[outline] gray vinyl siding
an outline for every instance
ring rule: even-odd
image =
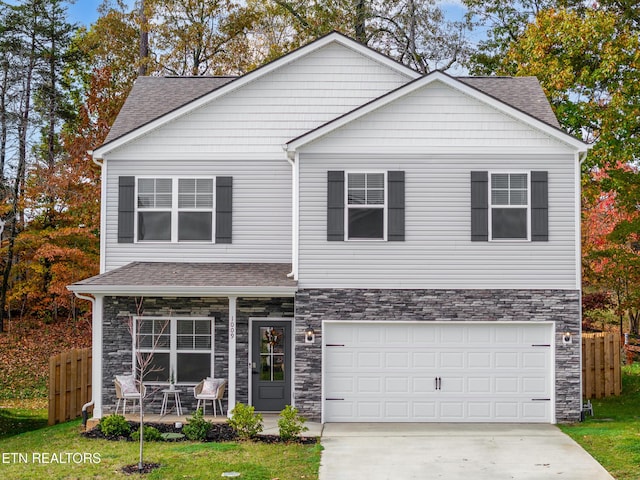
[[[103,239],[106,271],[134,261],[263,262],[290,263],[292,259],[292,187],[291,169],[282,147],[287,141],[404,83],[409,79],[388,67],[343,46],[331,44],[256,80],[107,154],[106,229]],[[231,244],[213,243],[137,243],[123,244],[117,242],[117,220],[118,176],[229,176],[233,178],[232,239]]]
[[[511,288],[540,289],[575,289],[577,285],[575,199],[575,158],[573,154],[510,155],[500,154],[454,155],[432,154],[386,156],[372,153],[367,155],[300,154],[300,193],[299,288],[455,288],[474,289]],[[405,170],[405,242],[360,241],[326,242],[326,171],[330,170],[367,169]],[[470,171],[514,169],[548,171],[549,185],[549,242],[504,241],[500,242],[471,242],[471,222]]]
[[[365,147],[369,151],[391,155],[416,153],[422,151],[449,154],[453,151],[468,154],[508,151],[521,152],[534,151],[543,154],[567,152],[569,147],[545,133],[517,120],[485,103],[464,94],[440,82],[436,81],[372,112],[304,146],[301,150],[308,154],[312,153],[359,154]]]
[[[139,159],[135,162],[113,162],[108,165],[106,219],[107,224],[106,239],[107,256],[106,271],[134,261],[252,262],[290,263],[291,259],[291,168],[285,160],[271,161],[249,160],[233,162],[188,160],[165,162]],[[233,226],[232,243],[190,242],[179,243],[157,242],[117,243],[117,188],[119,175],[172,176],[225,176],[233,178]]]

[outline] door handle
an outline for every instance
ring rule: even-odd
[[[435,377],[435,390],[441,390],[442,385],[442,381],[441,377]]]

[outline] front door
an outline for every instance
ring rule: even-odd
[[[257,411],[280,411],[287,405],[291,404],[291,322],[285,321],[253,320],[252,327],[252,404]]]

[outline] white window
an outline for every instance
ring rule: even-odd
[[[176,317],[166,318],[136,317],[134,328],[136,333],[135,346],[135,351],[141,354],[142,359],[150,359],[149,365],[146,369],[144,380],[151,383],[168,383],[172,375],[175,383],[196,383],[205,378],[213,375],[214,343],[214,321],[210,318],[182,318]],[[137,358],[134,354],[134,362],[137,366]]]
[[[492,240],[511,240],[515,239],[528,240],[530,236],[529,228],[530,220],[530,202],[529,173],[491,173],[490,178],[490,224]]]
[[[385,192],[386,176],[385,172],[347,172],[347,179],[346,198],[347,212],[345,220],[345,228],[347,239],[375,239],[384,240],[386,229],[386,197]]]
[[[213,238],[214,190],[214,178],[137,178],[137,241],[167,241],[176,242],[199,241],[211,242]]]

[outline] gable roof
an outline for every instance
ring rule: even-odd
[[[238,78],[228,77],[228,81],[216,87],[213,84],[215,80],[226,77],[203,77],[211,80],[209,85],[192,77],[141,77],[145,78],[155,78],[172,81],[176,91],[184,85],[189,85],[184,94],[176,93],[171,95],[177,105],[167,110],[160,104],[164,103],[165,89],[170,88],[167,82],[154,97],[150,97],[152,83],[141,84],[141,88],[134,88],[128,96],[134,96],[126,110],[124,106],[113,125],[119,124],[115,133],[109,133],[104,144],[94,150],[93,157],[99,160],[106,153],[142,135],[198,108],[275,70],[332,43],[340,44],[395,70],[405,75],[410,79],[418,78],[422,74],[338,32],[332,32]],[[145,100],[153,105],[144,105],[144,112],[133,112],[133,106],[143,104]],[[129,115],[133,115],[134,119],[125,118]],[[194,96],[189,97],[190,90]],[[203,92],[198,95],[199,88]],[[120,115],[125,117],[120,121]]]
[[[495,80],[502,79],[513,80],[509,88],[505,88],[506,82],[500,81],[493,81],[488,77],[457,79],[440,71],[435,71],[402,86],[316,128],[287,142],[285,148],[290,158],[293,158],[296,149],[334,131],[339,128],[425,86],[438,81],[493,107],[500,111],[529,125],[574,148],[579,152],[586,152],[590,146],[561,129],[557,121],[553,121],[549,116],[554,115],[542,90],[538,84],[539,92],[535,92],[530,81],[520,83],[519,78],[532,78],[538,83],[534,77],[499,77]],[[516,86],[521,85],[526,87],[533,96],[528,102],[527,96],[517,100],[518,90]],[[523,108],[507,103],[507,100],[514,102]],[[502,86],[502,92],[498,88],[494,90],[497,85]],[[542,96],[547,106],[542,105]],[[536,115],[542,115],[542,119]]]

